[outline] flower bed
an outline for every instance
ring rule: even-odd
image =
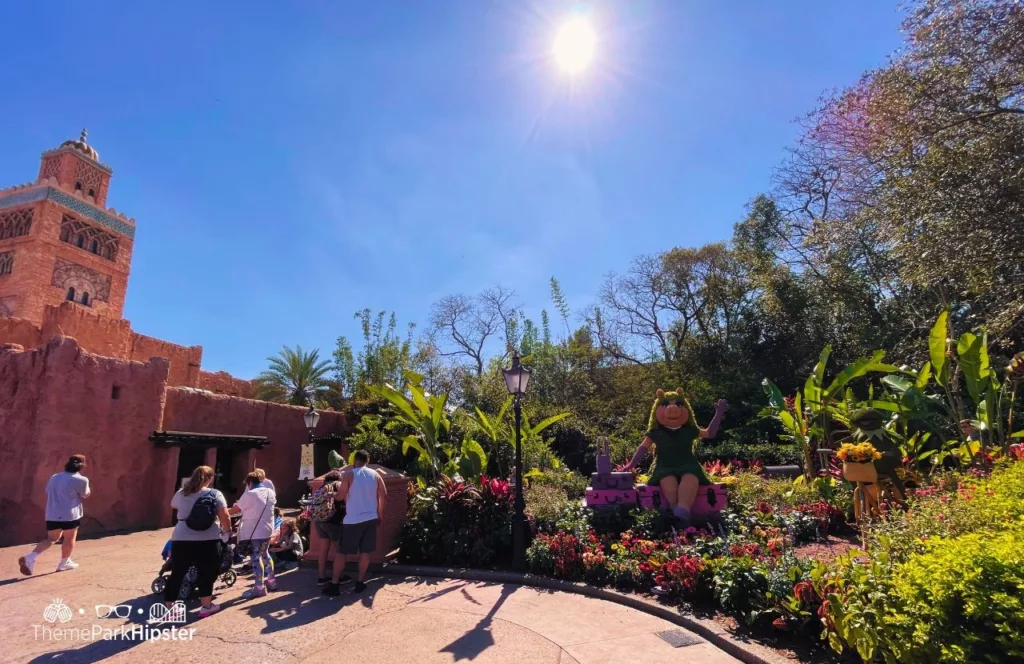
[[[731,508],[716,528],[673,530],[671,519],[656,511],[620,510],[594,512],[567,498],[560,507],[551,500],[543,504],[544,518],[529,517],[534,536],[526,556],[531,573],[655,595],[697,611],[718,611],[764,635],[782,633],[806,643],[828,644],[836,651],[857,653],[864,661],[919,662],[1001,662],[1024,658],[1024,464],[1003,461],[988,474],[940,474],[909,495],[910,511],[892,511],[865,532],[870,552],[855,551],[823,562],[799,555],[800,547],[848,528],[849,490],[841,484],[795,485],[785,480],[766,480],[755,473],[738,472],[730,483]],[[508,565],[512,499],[506,482],[484,479],[473,486],[447,479],[416,495],[403,538],[403,562],[488,567]]]

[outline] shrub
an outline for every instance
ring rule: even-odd
[[[853,648],[865,662],[877,658],[910,664],[938,662],[1011,662],[1024,657],[1024,503],[1024,463],[998,467],[990,478],[948,483],[942,478],[937,486],[918,492],[909,512],[897,512],[870,528],[870,557],[862,562],[845,555],[816,583],[815,591],[826,599],[820,611],[830,645],[837,651]]]
[[[755,462],[759,462],[763,465],[802,465],[802,454],[797,445],[777,443],[743,443],[731,441],[716,443],[702,443],[696,447],[696,457],[702,462],[717,460],[725,462],[740,461],[745,465],[749,465]]]
[[[443,476],[438,482],[417,494],[413,499],[411,509],[402,531],[400,557],[403,562],[435,564],[487,566],[506,561],[511,549],[512,495],[507,481],[482,477],[477,484],[467,484]]]
[[[548,576],[554,575],[554,558],[550,544],[550,535],[542,534],[533,539],[526,552],[526,559],[528,567],[531,573]]]
[[[368,452],[373,463],[380,464],[391,469],[404,470],[409,465],[401,451],[401,443],[399,439],[401,426],[396,421],[385,421],[380,415],[365,414],[361,418],[347,441],[348,448],[353,451],[362,449]]]
[[[540,532],[554,532],[558,521],[566,511],[570,503],[562,489],[558,486],[531,483],[525,490],[525,498],[528,513],[533,517],[536,529]]]
[[[944,475],[937,478],[936,484],[923,490],[918,490],[911,499],[911,509],[906,512],[891,512],[885,518],[875,522],[866,531],[870,547],[886,552],[894,562],[903,562],[913,554],[923,552],[929,539],[938,537],[949,538],[970,533],[995,529],[1024,517],[1024,463],[1014,462],[998,466],[989,478],[960,478]]]
[[[562,466],[562,467],[532,472],[528,476],[528,486],[532,487],[536,486],[553,487],[559,488],[567,498],[578,499],[583,497],[590,481],[581,474]]]
[[[760,612],[767,607],[767,594],[769,587],[767,568],[750,554],[725,557],[709,561],[714,575],[713,593],[716,603],[725,611],[739,617],[748,624],[752,624]],[[746,553],[746,551],[737,551],[737,553]]]
[[[949,540],[940,539],[929,542],[925,553],[915,554],[894,575],[894,600],[898,607],[893,621],[906,635],[905,643],[911,644],[904,660],[908,662],[947,662],[960,663],[1024,661],[1024,521],[1010,530],[997,535],[972,534]]]

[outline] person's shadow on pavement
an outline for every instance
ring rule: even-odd
[[[242,607],[250,617],[263,619],[266,623],[261,633],[268,634],[312,623],[338,613],[345,607],[361,603],[367,608],[372,608],[378,579],[369,578],[367,590],[360,594],[352,593],[351,586],[336,597],[326,597],[321,594],[321,588],[314,586],[311,590],[308,575],[293,574],[278,578],[278,589],[272,593],[269,599]]]
[[[517,589],[509,584],[505,584],[498,599],[490,610],[479,622],[475,627],[438,652],[451,653],[456,661],[464,659],[473,660],[486,650],[496,644],[491,629],[494,616],[508,597]]]

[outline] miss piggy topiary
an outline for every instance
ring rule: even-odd
[[[685,523],[689,522],[691,509],[700,485],[711,484],[694,453],[697,438],[713,438],[717,433],[728,404],[723,398],[716,403],[714,415],[707,429],[701,429],[694,420],[691,408],[680,387],[673,391],[658,390],[656,399],[652,407],[647,434],[630,462],[619,468],[623,470],[632,470],[643,460],[651,446],[655,446],[655,456],[654,465],[648,484],[660,487],[663,497],[671,505],[674,515]]]

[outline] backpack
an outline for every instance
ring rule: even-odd
[[[331,523],[336,522],[339,512],[332,496],[328,494],[328,487],[325,485],[316,490],[310,498],[309,507],[310,518],[314,521]]]
[[[199,531],[205,531],[214,525],[218,511],[217,496],[216,491],[208,490],[197,499],[184,522],[189,529]]]

